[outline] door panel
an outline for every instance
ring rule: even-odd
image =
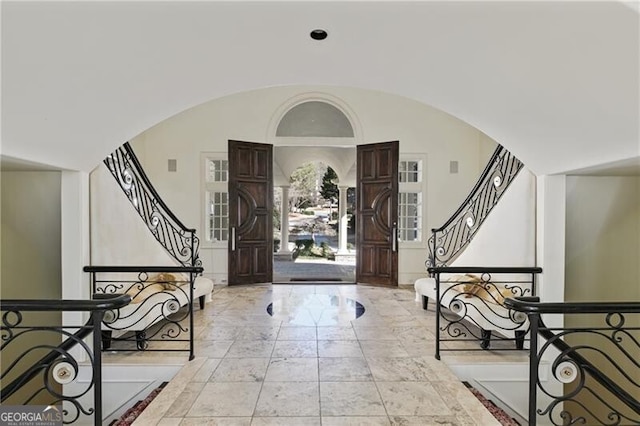
[[[356,237],[356,281],[361,283],[390,286],[397,286],[398,280],[397,224],[398,198],[398,165],[399,145],[397,141],[375,144],[361,145],[357,146],[357,162],[358,178],[357,182]]]
[[[228,281],[229,285],[242,284],[263,283],[272,281],[273,222],[272,145],[235,141],[229,141],[229,244]]]

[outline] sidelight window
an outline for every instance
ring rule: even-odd
[[[424,187],[423,176],[423,165],[425,161],[422,155],[416,154],[411,155],[406,155],[406,159],[401,158],[399,162],[398,178],[399,182],[398,215],[398,238],[400,242],[407,243],[422,243],[423,215],[424,207],[422,203],[422,196]]]
[[[223,242],[228,241],[228,222],[229,218],[228,205],[228,161],[223,153],[218,155],[207,155],[204,159],[204,170],[205,192],[204,196],[205,238],[209,243]]]
[[[418,242],[422,240],[421,235],[421,220],[422,202],[421,204],[422,194],[419,192],[399,192],[399,212],[398,216],[399,222],[398,227],[399,235],[398,237],[400,241],[405,241]]]

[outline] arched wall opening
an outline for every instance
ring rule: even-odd
[[[208,240],[205,220],[207,184],[202,174],[207,160],[226,157],[228,139],[274,144],[274,152],[284,151],[284,161],[295,167],[300,160],[322,158],[321,152],[328,147],[336,152],[324,160],[338,171],[344,163],[339,177],[347,183],[354,172],[347,153],[358,144],[400,140],[400,161],[418,161],[424,173],[420,188],[422,195],[420,226],[425,231],[441,224],[466,196],[495,147],[495,142],[479,130],[446,113],[414,100],[395,95],[350,87],[306,86],[281,86],[239,93],[205,103],[185,111],[156,125],[134,138],[131,142],[153,184],[169,206],[187,226],[195,227],[202,239],[201,256],[207,273],[220,284],[226,280],[226,242]],[[347,116],[353,125],[354,137],[313,137],[303,138],[277,137],[276,132],[278,120],[292,107],[309,99],[317,101],[331,99]],[[399,282],[408,285],[424,274],[428,232],[422,232],[423,240],[403,243],[400,247]],[[121,232],[109,232],[110,223],[103,223],[107,228],[98,235],[92,230],[92,263],[112,264],[116,257],[126,255],[121,245],[115,250],[113,242],[105,241],[112,235],[121,235]],[[105,214],[98,205],[92,205],[92,224],[99,222]],[[285,182],[286,171],[274,167],[274,182]],[[140,243],[135,242],[136,252],[140,253]],[[170,161],[176,167],[170,171],[168,165]],[[141,245],[155,243],[152,238]]]

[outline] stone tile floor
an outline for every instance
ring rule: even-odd
[[[444,363],[434,359],[434,312],[422,310],[411,289],[374,287],[359,285],[287,285],[215,287],[212,303],[195,312],[196,359],[187,363],[136,421],[134,425],[466,425],[495,425],[499,424]],[[164,355],[159,352],[106,355],[113,361],[146,358],[160,362]],[[355,300],[365,307],[364,314],[356,318]],[[273,316],[267,313],[268,304],[272,304]]]

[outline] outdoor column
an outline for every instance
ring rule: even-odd
[[[344,254],[348,253],[347,246],[347,230],[348,226],[347,213],[347,194],[348,186],[340,186],[339,189],[339,232],[339,245],[338,254]]]
[[[289,202],[289,186],[281,186],[282,192],[281,217],[281,237],[280,246],[278,252],[280,254],[286,255],[290,255],[290,253],[288,244],[289,234],[288,208]]]

